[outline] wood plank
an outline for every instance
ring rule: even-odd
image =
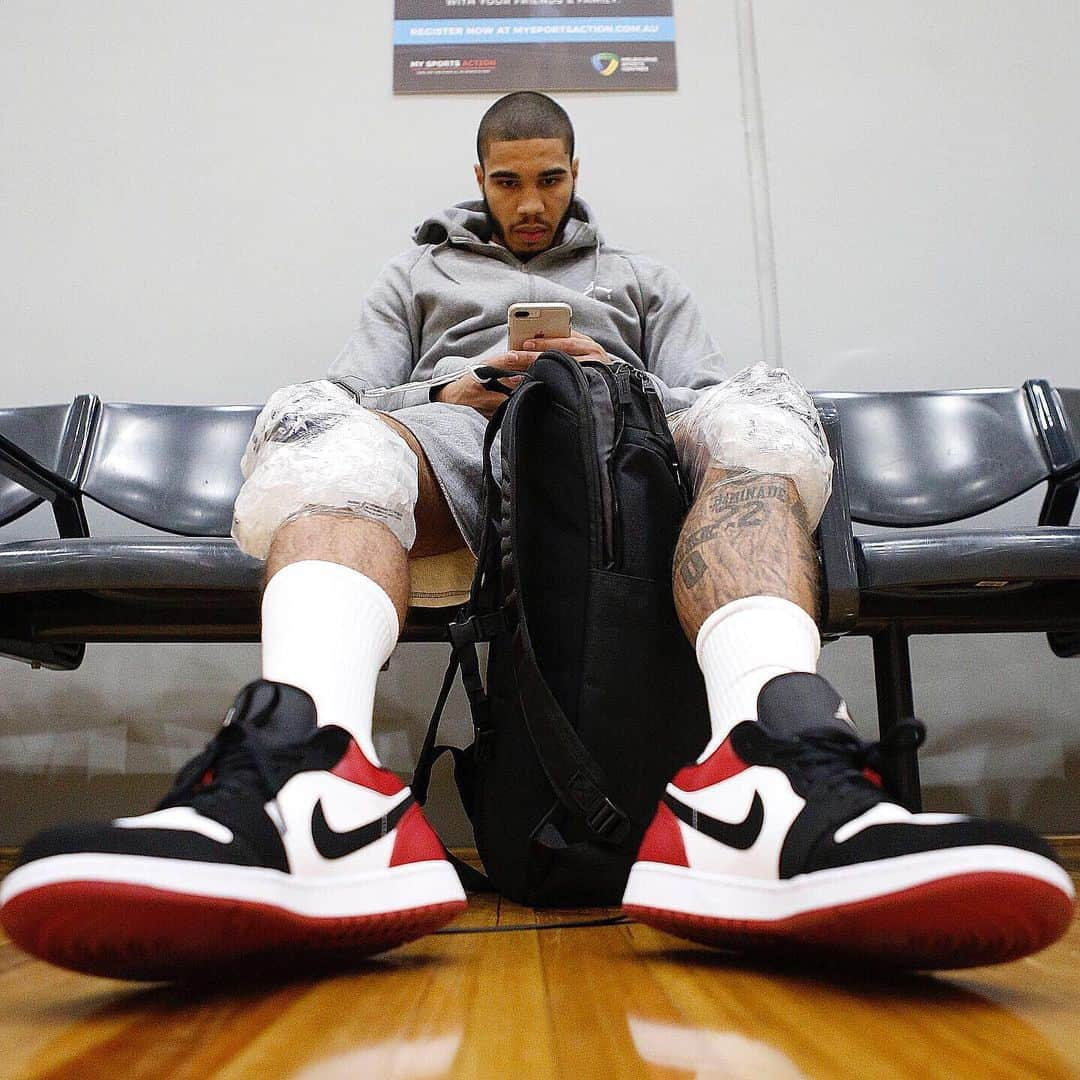
[[[558,1077],[594,1077],[598,1080],[614,1080],[627,1075],[630,1066],[637,1061],[624,1003],[643,999],[642,984],[655,991],[631,955],[631,946],[624,926],[582,930],[550,930],[539,935],[549,1007],[553,1020]]]
[[[24,964],[9,968],[0,977],[0,1045],[4,1048],[2,1067],[6,1076],[39,1076],[38,1057],[43,1053],[47,1071],[63,1069],[67,1062],[131,1025],[134,1017],[109,1009],[114,1003],[135,993],[130,985],[86,977],[56,969],[33,959]],[[6,948],[15,949],[5,940]]]
[[[1025,1016],[1038,1004],[1021,992],[1007,1009],[959,980],[927,975],[887,975],[750,963],[719,953],[695,949],[647,928],[636,926],[631,930],[637,952],[687,1020],[683,1034],[696,1033],[698,1071],[731,1069],[736,1060],[776,1075],[839,1077],[1064,1077],[1072,1074],[1066,1061]],[[649,1038],[654,1059],[687,1047],[670,1024]],[[1078,999],[1073,994],[1070,1007],[1075,1014]],[[654,1018],[637,1014],[648,1023]]]
[[[1046,837],[1064,866],[1071,874],[1080,874],[1080,835],[1071,834],[1069,835],[1055,835]]]
[[[363,966],[363,970],[314,983],[273,1024],[262,1031],[216,1074],[224,1078],[319,1076],[363,1077],[441,1075],[451,1066],[460,1049],[465,1012],[468,1003],[467,968],[446,956],[456,947],[438,942],[401,950]]]
[[[536,932],[512,932],[442,939],[454,947],[456,960],[468,969],[467,1018],[463,1032],[463,1045],[453,1065],[452,1075],[463,1077],[527,1077],[545,1080],[559,1076],[554,1067],[554,1039]]]

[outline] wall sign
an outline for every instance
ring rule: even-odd
[[[394,43],[394,93],[501,92],[515,90],[673,90],[677,88],[673,0],[395,0]]]

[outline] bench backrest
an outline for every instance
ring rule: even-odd
[[[930,526],[960,520],[992,509],[1047,480],[1071,455],[1073,462],[1080,460],[1080,431],[1072,431],[1080,417],[1070,422],[1062,402],[1080,405],[1079,391],[1066,390],[1061,396],[1041,381],[1015,389],[816,393],[815,400],[834,404],[839,414],[844,451],[844,467],[852,520],[864,523],[896,527]],[[1034,387],[1046,388],[1041,398],[1045,416],[1036,415]],[[1049,442],[1054,434],[1064,436],[1055,455]]]
[[[259,410],[256,406],[198,406],[127,404],[103,404],[101,408],[82,479],[82,491],[93,500],[129,518],[157,529],[182,535],[224,537],[230,534],[234,501],[241,485],[240,460]]]

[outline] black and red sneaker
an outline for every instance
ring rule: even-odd
[[[342,961],[390,948],[435,930],[466,907],[465,894],[441,844],[406,787],[391,773],[371,765],[347,730],[334,726],[318,727],[313,699],[296,687],[259,680],[244,688],[209,746],[182,769],[173,788],[153,813],[106,823],[51,828],[29,842],[0,888],[0,919],[11,938],[27,952],[61,966],[96,975],[163,981],[226,971],[238,961],[285,963]]]
[[[888,746],[862,742],[848,721],[846,706],[827,682],[816,675],[788,674],[769,681],[758,698],[758,722],[741,722],[706,760],[681,770],[668,787],[642,843],[624,895],[624,910],[641,921],[684,938],[738,950],[802,952],[844,960],[860,959],[911,969],[953,968],[1008,961],[1039,950],[1062,936],[1072,919],[1075,894],[1071,880],[1042,839],[1021,826],[951,814],[909,812],[886,795],[875,772]],[[893,738],[923,738],[922,724],[908,720]]]

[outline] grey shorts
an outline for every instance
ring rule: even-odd
[[[462,535],[473,554],[477,554],[482,528],[482,492],[483,482],[482,455],[487,419],[474,408],[438,402],[403,408],[392,413],[392,417],[410,430],[422,448]],[[500,462],[498,438],[493,447],[493,469],[498,479]],[[676,423],[680,412],[669,415],[669,422]]]
[[[397,410],[390,415],[410,431],[422,448],[463,538],[473,554],[477,553],[482,530],[481,509],[483,482],[482,455],[487,418],[471,407],[440,402],[433,402]]]

